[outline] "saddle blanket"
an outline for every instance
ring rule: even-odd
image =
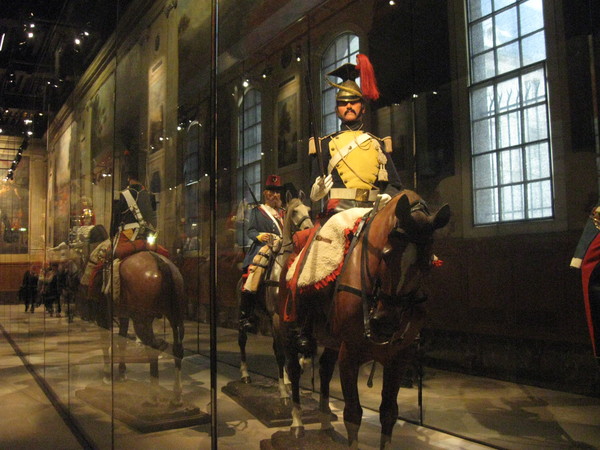
[[[372,208],[352,208],[336,214],[327,221],[319,231],[308,248],[304,247],[299,255],[293,261],[286,275],[286,280],[288,284],[295,274],[298,261],[302,261],[304,252],[308,251],[305,257],[304,266],[298,278],[297,287],[301,290],[311,286],[318,289],[325,286],[334,281],[341,269],[343,262],[347,245],[347,237],[348,231],[353,229],[357,220],[369,212]]]

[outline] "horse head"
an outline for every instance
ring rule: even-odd
[[[293,198],[289,190],[286,194],[286,201],[287,207],[284,225],[284,236],[286,233],[286,229],[292,235],[294,232],[314,227],[312,221],[310,218],[310,207],[304,204],[304,201],[306,197],[304,192],[300,190],[297,198]]]
[[[449,206],[446,204],[433,214],[429,210],[426,204],[415,192],[405,191],[392,200],[378,215],[383,215],[385,220],[380,222],[384,226],[378,230],[382,236],[379,247],[380,249],[378,265],[373,271],[372,282],[379,304],[378,310],[390,315],[390,310],[392,320],[387,320],[381,332],[389,335],[392,328],[397,328],[400,312],[423,301],[427,298],[421,290],[423,278],[431,269],[434,258],[432,248],[434,233],[437,229],[443,228],[449,221],[451,214]],[[375,236],[376,230],[371,229],[370,234]]]

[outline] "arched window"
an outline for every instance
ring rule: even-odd
[[[261,93],[255,89],[250,89],[244,96],[239,109],[238,122],[238,143],[236,197],[238,205],[236,216],[236,242],[241,247],[248,247],[251,243],[247,235],[249,204],[253,204],[255,199],[260,202],[261,194],[261,169],[262,147],[261,116]]]
[[[248,188],[249,185],[257,199],[260,199],[261,189],[261,167],[262,145],[261,120],[261,95],[259,91],[255,89],[251,89],[244,96],[239,112],[238,120],[239,126],[239,139],[237,165],[237,197],[238,201],[245,200],[249,203],[253,202],[253,198]]]
[[[340,129],[340,121],[337,117],[335,111],[335,99],[336,89],[328,84],[325,80],[325,75],[346,62],[356,64],[356,56],[359,52],[359,37],[350,33],[344,33],[336,38],[329,46],[323,55],[321,62],[321,71],[322,87],[321,91],[322,107],[322,134],[325,135],[332,133]],[[339,80],[333,79],[334,82]],[[357,80],[358,84],[361,81]]]

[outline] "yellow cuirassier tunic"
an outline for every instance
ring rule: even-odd
[[[377,181],[382,153],[379,141],[373,136],[369,134],[369,138],[361,143],[337,163],[335,167],[346,188],[355,189],[371,189],[373,184]],[[363,131],[344,131],[332,137],[329,143],[329,151],[332,159],[341,150],[357,141],[357,138],[366,133]]]

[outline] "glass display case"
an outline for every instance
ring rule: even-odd
[[[379,410],[390,411],[383,421],[396,423],[393,400],[396,382],[399,423],[394,428],[391,447],[424,445],[445,433],[467,442],[504,448],[594,446],[600,441],[600,380],[587,328],[579,273],[568,267],[598,189],[594,121],[597,117],[598,22],[594,12],[579,10],[571,2],[538,0],[133,1],[65,104],[49,124],[45,140],[3,139],[1,171],[10,169],[11,158],[19,164],[0,185],[2,299],[0,323],[91,448],[291,448],[290,440],[321,443],[323,449],[345,444],[363,418],[357,439],[366,449],[380,445]],[[328,313],[322,304],[311,304],[319,324],[307,328],[318,337],[314,357],[303,359],[298,394],[303,412],[295,411],[279,345],[286,346],[287,363],[296,367],[295,334],[280,338],[281,331],[305,332],[301,318],[297,327],[288,325],[293,262],[302,247],[283,232],[319,223],[322,231],[332,210],[327,198],[313,201],[317,176],[334,172],[332,198],[349,190],[361,213],[307,238],[313,244],[341,246],[328,273],[318,274],[313,302],[358,302],[359,320],[370,325],[373,314],[388,306],[397,314],[369,339],[361,328],[352,339],[341,331],[333,305]],[[362,70],[354,79],[359,95],[350,101],[338,97],[346,80],[331,72],[348,63],[356,70],[357,55],[368,55],[379,89],[379,97],[369,100]],[[358,272],[351,278],[342,270],[355,248],[373,248],[395,281]],[[263,246],[269,272],[274,264],[284,275],[277,278],[267,272],[255,295],[244,296],[249,264],[256,270],[258,260],[245,257]],[[390,226],[362,241],[362,225],[357,220],[391,211]],[[401,206],[370,212],[377,190],[391,193],[392,206],[402,195],[411,200],[406,213]],[[342,347],[327,396],[320,378],[327,376],[321,365]],[[334,143],[352,128],[354,143],[344,155]],[[347,119],[345,105],[361,104],[360,120]],[[375,151],[375,173],[359,152]],[[339,382],[348,365],[356,365],[352,381]],[[309,222],[294,223],[291,217],[305,208]],[[325,256],[313,257],[315,270],[325,267]],[[295,244],[292,259],[276,259]],[[350,406],[358,393],[359,413]]]

